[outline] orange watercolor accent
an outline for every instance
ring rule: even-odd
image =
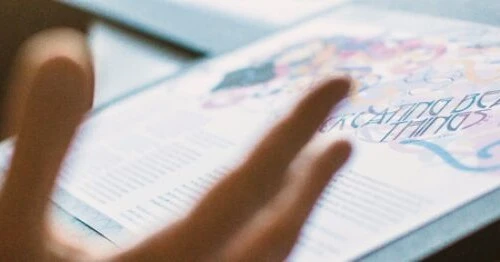
[[[397,87],[393,86],[378,88],[380,91],[378,96],[369,98],[365,97],[363,98],[360,96],[359,89],[361,85],[359,81],[354,80],[352,89],[350,95],[350,99],[352,103],[356,105],[367,106],[374,105],[394,99],[400,95],[399,89]]]
[[[471,60],[462,60],[458,62],[461,63],[464,67],[464,72],[466,77],[471,81],[477,84],[490,84],[495,82],[500,79],[500,69],[497,70],[498,74],[498,76],[486,79],[482,78],[477,74],[475,69],[476,63],[475,61]]]

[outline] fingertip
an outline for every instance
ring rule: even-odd
[[[67,88],[81,89],[83,95],[81,98],[85,104],[88,111],[93,105],[94,85],[94,73],[91,52],[88,46],[86,38],[84,34],[76,30],[69,28],[56,28],[43,31],[33,36],[24,44],[19,57],[19,64],[21,65],[16,74],[20,77],[32,76],[33,80],[40,75],[39,73],[59,75],[62,76],[70,75],[78,79],[75,86],[68,86]],[[34,82],[26,81],[23,87],[29,89],[28,92],[31,92]]]
[[[346,152],[344,153],[350,154],[353,149],[353,145],[352,145],[351,141],[344,139],[340,139],[334,143],[339,151]]]
[[[324,92],[320,95],[331,97],[334,103],[341,99],[345,97],[349,92],[351,88],[352,82],[351,77],[347,76],[340,77],[330,77],[326,79],[322,80],[318,86],[319,92]]]
[[[18,133],[25,114],[27,100],[31,94],[35,79],[39,74],[40,70],[48,64],[52,64],[54,60],[66,60],[65,64],[74,64],[69,67],[76,67],[81,75],[82,85],[67,88],[81,88],[84,92],[85,96],[80,98],[86,103],[87,110],[91,109],[93,103],[94,89],[94,73],[91,52],[88,46],[85,35],[80,32],[73,29],[65,28],[57,28],[43,31],[34,35],[24,42],[19,51],[12,69],[6,94],[6,106],[2,116],[5,119],[2,128],[0,136],[5,137]]]
[[[297,107],[297,111],[293,111],[292,115],[296,114],[296,112],[305,112],[305,114],[298,114],[302,117],[311,117],[316,119],[321,122],[326,115],[331,111],[332,107],[336,106],[342,99],[346,97],[349,92],[351,84],[351,80],[347,77],[333,77],[331,78],[327,78],[319,82],[313,90],[308,94],[304,98]]]
[[[337,157],[335,159],[336,165],[342,165],[348,160],[352,153],[353,147],[351,142],[347,140],[339,140],[332,144],[332,145],[329,150],[330,154],[334,155]]]
[[[77,114],[83,114],[91,108],[92,95],[88,75],[85,68],[79,61],[75,60],[71,57],[63,54],[55,54],[51,57],[48,57],[41,65],[36,75],[35,75],[31,93],[33,102],[41,104],[41,106],[51,106],[49,102],[57,103],[61,108]]]
[[[22,87],[26,89],[26,94],[21,106],[22,113],[19,122],[20,137],[26,141],[22,143],[53,143],[49,141],[60,141],[57,143],[69,143],[76,129],[82,120],[86,112],[90,110],[93,98],[93,76],[90,59],[85,40],[83,35],[73,30],[65,29],[53,29],[34,36],[31,40],[27,42],[22,55],[22,67],[19,73],[21,77],[26,76]],[[37,130],[36,135],[33,130]]]
[[[25,105],[24,114],[21,121],[18,143],[19,148],[30,147],[34,150],[43,151],[53,147],[63,151],[67,150],[67,145],[72,138],[76,129],[80,124],[89,108],[86,84],[85,75],[80,66],[71,59],[64,56],[55,56],[44,61],[37,70],[33,78],[29,94],[26,100]]]
[[[290,115],[297,117],[295,119],[303,120],[308,119],[315,123],[310,126],[319,125],[335,105],[343,99],[349,92],[351,84],[351,80],[347,77],[334,77],[332,78],[327,78],[323,80],[308,94],[301,100],[295,109]]]

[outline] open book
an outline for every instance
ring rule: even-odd
[[[119,246],[145,235],[185,214],[210,186],[240,161],[264,131],[268,128],[309,88],[326,76],[349,73],[356,81],[356,87],[336,112],[331,114],[319,130],[318,145],[342,137],[348,137],[354,144],[355,153],[351,161],[332,181],[317,204],[290,259],[294,261],[344,260],[357,258],[499,187],[500,183],[500,30],[487,26],[406,14],[382,12],[358,7],[339,10],[222,57],[202,63],[182,75],[161,83],[93,114],[83,126],[72,151],[65,164],[54,199],[55,203],[89,225]],[[2,149],[2,166],[6,166],[10,145],[4,142]]]

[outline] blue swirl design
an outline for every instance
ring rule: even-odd
[[[410,140],[412,139],[399,142],[402,144],[406,144],[420,146],[432,152],[441,158],[445,162],[454,168],[462,171],[480,173],[498,171],[500,171],[500,164],[495,165],[491,166],[470,166],[461,162],[448,151],[442,147],[434,143],[422,140]],[[500,146],[500,140],[499,140],[487,145],[479,150],[476,154],[478,158],[484,159],[488,159],[493,158],[493,154],[489,151],[495,147]]]

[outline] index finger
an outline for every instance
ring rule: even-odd
[[[350,83],[347,79],[339,78],[324,82],[315,89],[302,100],[294,110],[269,132],[250,155],[245,163],[228,177],[226,177],[211,190],[187,218],[171,229],[157,235],[145,242],[128,253],[136,255],[146,252],[150,255],[155,254],[161,255],[166,243],[177,246],[172,249],[182,252],[190,249],[190,254],[182,254],[188,256],[194,256],[193,260],[201,258],[220,247],[246,222],[279,191],[286,174],[285,170],[301,149],[311,138],[330,111],[332,107],[342,99],[348,92]],[[182,241],[182,234],[191,236],[188,241]]]
[[[311,139],[334,105],[343,99],[349,90],[350,80],[343,78],[336,78],[323,82],[309,94],[282,120],[270,131],[250,154],[247,161],[230,176],[226,178],[213,189],[198,207],[198,212],[206,212],[203,217],[217,206],[217,215],[224,219],[233,218],[238,221],[242,217],[248,216],[274,196],[281,186],[288,166],[307,142]],[[226,200],[231,198],[231,204]],[[237,214],[233,211],[237,209]]]

